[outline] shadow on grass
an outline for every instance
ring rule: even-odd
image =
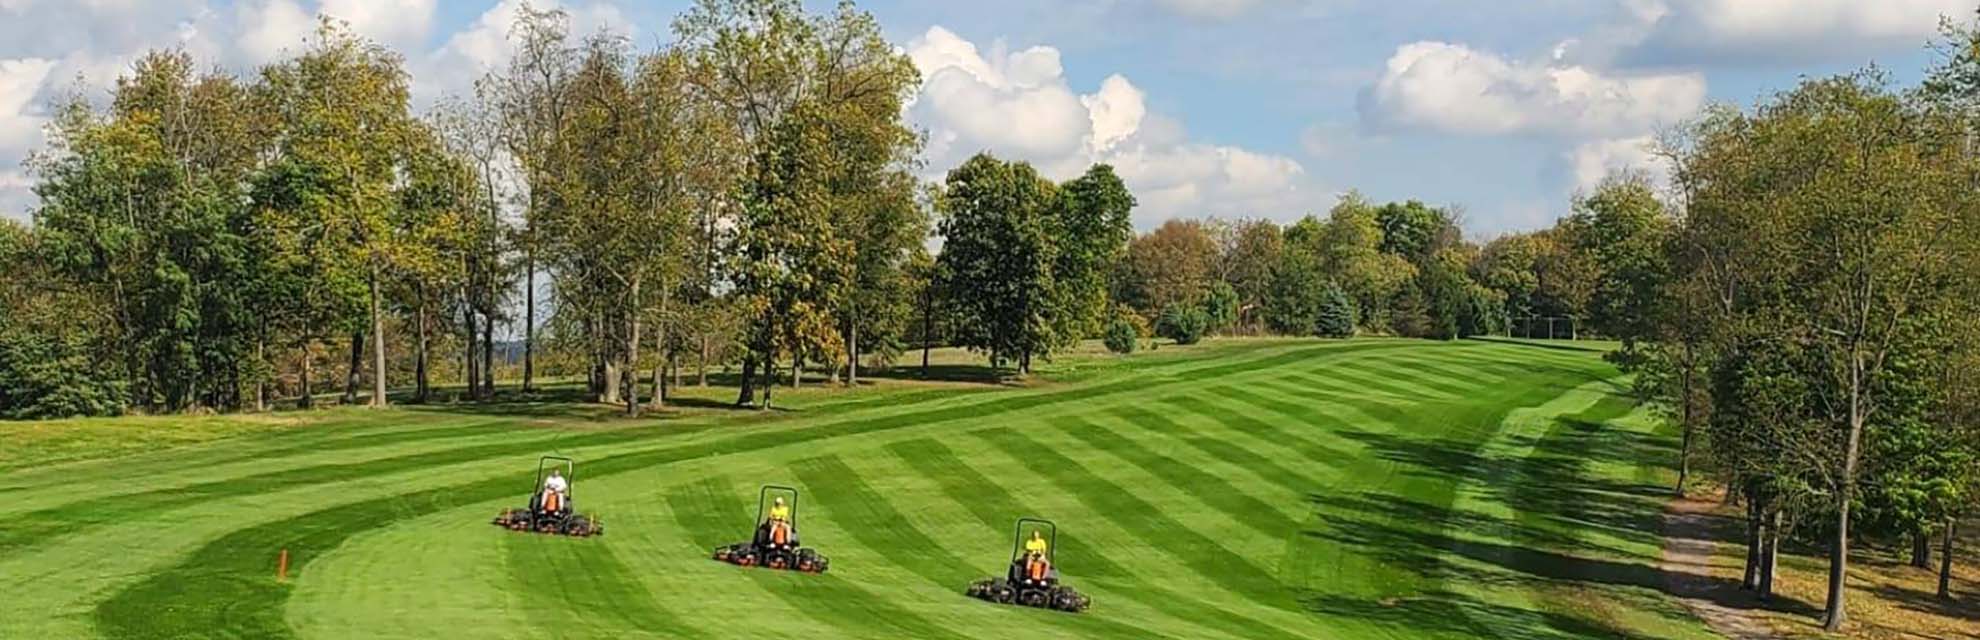
[[[1539,339],[1508,338],[1499,336],[1472,336],[1465,339],[1475,341],[1556,350],[1590,353],[1605,353],[1614,349],[1608,347],[1584,344],[1577,344],[1572,341],[1547,341]]]
[[[1393,433],[1347,432],[1342,435],[1363,445],[1366,454],[1397,464],[1399,472],[1429,483],[1456,485],[1482,479],[1470,489],[1487,503],[1505,505],[1508,516],[1380,492],[1308,495],[1317,515],[1302,533],[1374,558],[1378,564],[1448,584],[1465,584],[1491,591],[1587,586],[1617,587],[1641,593],[1669,593],[1674,577],[1644,553],[1662,547],[1662,507],[1670,495],[1669,488],[1607,477],[1597,467],[1670,465],[1677,454],[1666,438],[1606,426],[1635,408],[1626,396],[1608,394],[1580,414],[1555,419],[1543,432],[1515,437],[1496,450],[1525,453],[1503,456],[1466,441]],[[1505,638],[1588,637],[1636,637],[1628,630],[1609,628],[1602,616],[1581,614],[1578,603],[1543,601],[1537,610],[1501,605],[1444,588],[1379,600],[1312,592],[1302,602],[1315,613],[1377,621],[1422,634],[1468,635],[1482,629]],[[1771,603],[1754,602],[1734,581],[1714,579],[1711,598],[1732,608],[1766,607],[1807,616],[1817,613],[1805,603],[1779,600]],[[1608,591],[1617,599],[1632,591]]]
[[[1549,612],[1534,611],[1490,603],[1466,595],[1444,591],[1432,591],[1417,596],[1376,601],[1320,595],[1301,597],[1301,603],[1307,610],[1317,614],[1383,623],[1394,627],[1408,629],[1420,635],[1463,636],[1484,636],[1514,640],[1556,639],[1566,635],[1581,637],[1636,638],[1625,630],[1598,624],[1586,619]]]

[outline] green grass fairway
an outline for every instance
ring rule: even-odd
[[[864,390],[794,393],[795,409],[764,414],[703,408],[637,422],[566,416],[546,405],[322,411],[289,421],[247,418],[211,438],[165,438],[143,453],[105,444],[97,460],[36,426],[0,424],[0,442],[29,437],[67,462],[0,466],[0,638],[1176,638],[1707,638],[1704,627],[1661,594],[1656,523],[1675,453],[1670,432],[1620,392],[1618,373],[1594,352],[1497,342],[1227,340],[1122,359],[1088,355],[1064,360],[1038,384],[997,388],[888,382]],[[964,598],[967,582],[1003,571],[1013,519],[1029,515],[1057,521],[1065,581],[1095,597],[1092,611],[1079,615],[999,606]],[[748,537],[758,484],[799,486],[804,540],[831,557],[832,572],[818,577],[739,568],[708,560],[709,548]],[[538,455],[576,457],[576,501],[608,528],[604,538],[568,539],[505,532],[487,523],[503,507],[524,504]],[[92,442],[113,442],[117,420],[84,424]],[[278,553],[290,552],[289,581],[275,580]]]

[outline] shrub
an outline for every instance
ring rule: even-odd
[[[1314,329],[1317,336],[1331,338],[1349,338],[1355,334],[1355,321],[1357,313],[1353,303],[1339,287],[1330,283],[1323,290],[1320,297],[1320,303]]]
[[[1104,332],[1103,340],[1109,351],[1119,354],[1130,354],[1135,350],[1141,335],[1141,331],[1131,313],[1117,313]]]
[[[116,415],[122,411],[125,388],[123,381],[107,374],[90,362],[76,345],[48,337],[24,332],[0,331],[0,419],[29,419]]]
[[[1184,345],[1194,344],[1200,341],[1209,328],[1210,318],[1201,308],[1185,305],[1174,305],[1164,312],[1157,326],[1157,333],[1163,337],[1173,339],[1177,344]]]

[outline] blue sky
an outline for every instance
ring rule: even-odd
[[[1463,207],[1467,229],[1479,237],[1545,225],[1566,211],[1572,192],[1616,168],[1658,169],[1644,143],[1709,102],[1749,103],[1802,77],[1844,71],[1875,62],[1908,83],[1931,61],[1925,48],[1940,14],[1970,15],[1973,0],[1131,0],[1008,0],[1001,2],[865,1],[890,36],[922,66],[926,83],[909,116],[930,135],[930,177],[979,149],[1033,161],[1048,173],[1064,178],[1093,162],[1115,163],[1142,201],[1136,223],[1145,229],[1173,216],[1265,217],[1283,221],[1326,209],[1343,189],[1359,189],[1378,199],[1412,198]],[[503,55],[502,33],[512,0],[19,0],[0,0],[0,215],[21,216],[34,203],[19,163],[38,145],[49,98],[78,85],[100,95],[132,56],[150,47],[181,46],[215,65],[246,71],[295,47],[318,12],[348,19],[356,30],[405,51],[422,102],[459,90]],[[627,32],[642,46],[658,46],[685,1],[559,0],[581,29]]]

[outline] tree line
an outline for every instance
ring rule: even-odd
[[[767,407],[779,379],[800,385],[807,366],[843,383],[932,345],[966,346],[1019,373],[1084,339],[1100,337],[1122,352],[1156,334],[1187,343],[1213,333],[1347,336],[1368,333],[1444,339],[1503,331],[1510,317],[1583,314],[1603,301],[1615,218],[1639,214],[1648,188],[1636,182],[1581,200],[1565,228],[1477,245],[1463,239],[1457,209],[1347,195],[1329,214],[1282,226],[1266,221],[1175,220],[1138,237],[1132,227],[1133,194],[1105,164],[1057,184],[1028,164],[979,154],[931,184],[919,179],[922,137],[902,116],[921,79],[869,14],[848,3],[814,14],[792,0],[703,0],[674,21],[674,42],[645,51],[612,34],[576,35],[566,13],[524,7],[508,35],[514,55],[462,94],[415,113],[403,58],[326,18],[302,51],[243,76],[208,70],[184,51],[155,51],[137,60],[103,103],[78,94],[60,103],[47,146],[29,160],[40,201],[29,224],[1,223],[0,416],[17,418],[307,406],[340,389],[342,403],[432,402],[439,380],[459,386],[454,400],[490,400],[516,346],[521,370],[504,372],[526,394],[545,376],[582,377],[589,398],[626,407],[661,406],[685,376],[707,386],[711,370],[739,371],[737,404]]]
[[[1980,30],[1949,22],[1943,26],[1942,57],[1918,86],[1898,86],[1878,69],[1805,81],[1748,109],[1714,106],[1669,136],[1662,149],[1675,166],[1673,198],[1654,216],[1641,251],[1620,264],[1636,275],[1620,294],[1631,312],[1619,334],[1626,346],[1612,357],[1636,375],[1637,390],[1666,409],[1683,432],[1679,492],[1685,491],[1697,464],[1746,512],[1746,588],[1772,598],[1779,549],[1796,541],[1827,552],[1829,569],[1823,625],[1837,631],[1847,619],[1846,586],[1853,547],[1871,543],[1907,547],[1913,564],[1925,567],[1939,542],[1940,597],[1948,597],[1956,523],[1974,506],[1980,473],[1980,400],[1974,372],[1980,363],[1980,177]],[[1596,303],[1597,318],[1612,310]]]

